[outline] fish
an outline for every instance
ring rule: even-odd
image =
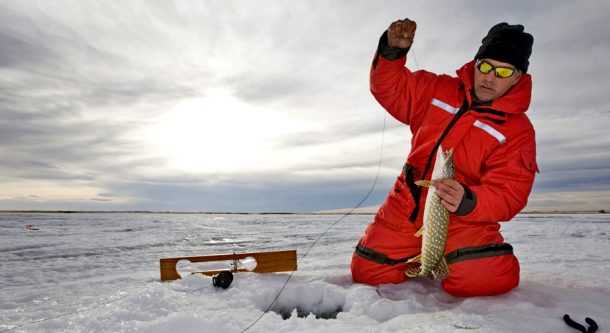
[[[406,269],[405,274],[409,277],[425,276],[434,279],[443,279],[449,277],[450,271],[444,256],[444,251],[448,234],[449,216],[449,211],[442,205],[441,200],[438,196],[434,187],[429,187],[425,204],[422,228],[415,233],[415,237],[422,237],[422,242],[421,253],[407,261],[408,263],[415,262],[420,262],[420,267]],[[437,180],[449,178],[454,179],[455,167],[453,159],[453,148],[445,152],[441,146],[437,151],[436,159],[431,177],[432,180]],[[429,186],[429,181],[424,180],[415,183],[421,186]]]

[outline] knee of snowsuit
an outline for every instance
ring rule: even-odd
[[[450,264],[450,277],[442,281],[442,286],[445,291],[450,294],[458,297],[487,296],[501,294],[509,291],[518,286],[520,268],[517,258],[511,253],[461,261]]]
[[[485,224],[454,222],[450,227],[445,252],[450,267],[450,277],[442,281],[442,288],[449,294],[460,297],[494,295],[509,291],[519,284],[519,264],[517,259],[512,253],[512,247],[504,242],[495,224]],[[413,236],[421,224],[421,219],[412,224],[406,217],[407,207],[396,207],[394,200],[398,201],[397,192],[391,191],[391,194],[375,216],[374,221],[367,228],[364,235],[359,242],[359,250],[366,249],[367,253],[356,251],[353,255],[351,265],[352,278],[355,282],[373,285],[389,283],[401,283],[407,280],[405,270],[420,264],[406,263],[406,259],[420,254],[421,238]],[[384,256],[389,263],[379,260],[378,256]]]

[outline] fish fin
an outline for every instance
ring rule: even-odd
[[[423,235],[424,229],[423,225],[414,235],[416,237],[422,237]]]
[[[429,187],[430,185],[430,181],[426,180],[419,180],[414,182],[415,184],[421,187]]]
[[[407,260],[407,263],[417,262],[421,262],[421,254],[418,255],[413,257]]]
[[[445,258],[443,257],[436,268],[436,269],[431,272],[432,276],[430,276],[434,279],[445,279],[449,277],[450,273],[450,269],[447,262]]]
[[[421,267],[417,267],[415,268],[410,268],[405,271],[405,275],[408,277],[413,278],[419,276],[421,271]]]
[[[451,162],[449,161],[453,159],[453,148],[450,149],[446,151],[443,151],[443,158],[444,162],[443,164],[445,167]]]

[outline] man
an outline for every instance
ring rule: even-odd
[[[445,254],[450,270],[450,276],[441,282],[443,289],[450,294],[461,297],[505,293],[519,284],[519,264],[510,245],[504,242],[498,222],[510,220],[525,206],[537,171],[534,129],[525,113],[531,100],[531,78],[527,71],[534,38],[521,25],[497,24],[487,34],[473,60],[457,71],[457,77],[436,74],[422,70],[412,72],[405,67],[407,53],[414,40],[416,22],[406,19],[394,22],[382,36],[372,65],[370,77],[371,92],[377,100],[393,117],[409,126],[412,133],[411,149],[404,168],[358,245],[352,259],[351,268],[354,281],[367,284],[400,283],[406,280],[405,270],[418,264],[406,263],[408,259],[421,253],[421,238],[413,235],[421,228],[427,190],[414,184],[419,179],[430,179],[437,149],[453,150],[455,166],[455,179],[446,179],[432,182],[442,203],[451,212]]]

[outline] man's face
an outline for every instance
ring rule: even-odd
[[[522,75],[521,71],[515,69],[515,73],[511,76],[506,78],[496,77],[493,69],[486,74],[482,73],[475,65],[474,72],[474,89],[475,97],[481,102],[489,102],[503,95],[513,86],[519,81]],[[514,68],[514,66],[508,63],[503,62],[490,59],[480,59],[490,64],[495,67],[507,67]]]

